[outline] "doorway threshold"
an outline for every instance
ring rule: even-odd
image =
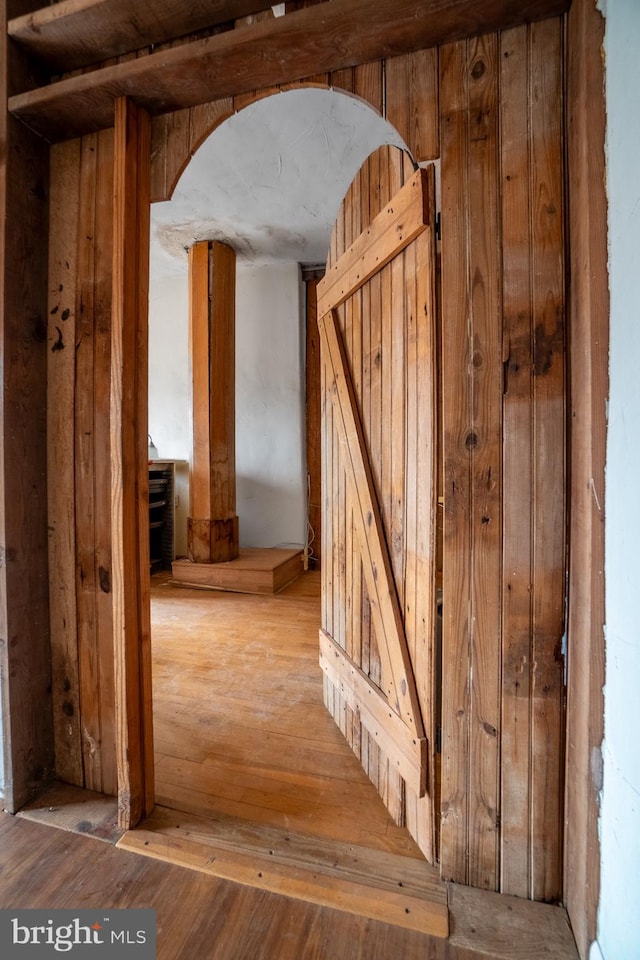
[[[211,820],[157,805],[152,815],[134,829],[127,831],[117,843],[118,847],[238,883],[377,920],[440,938],[447,938],[449,931],[446,884],[441,881],[437,869],[422,860],[324,838],[319,838],[226,816]]]

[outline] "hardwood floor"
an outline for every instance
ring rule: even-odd
[[[166,575],[151,578],[154,722],[156,753],[156,799],[159,804],[202,816],[229,815],[262,824],[418,858],[422,855],[405,829],[396,826],[322,702],[322,674],[318,665],[318,631],[320,623],[320,574],[311,571],[276,596],[253,596],[213,591],[199,591],[171,585]]]
[[[155,701],[159,807],[146,828],[129,832],[117,843],[115,800],[57,784],[17,818],[0,813],[0,905],[4,908],[104,908],[149,907],[157,910],[159,960],[487,960],[578,960],[564,909],[446,884],[450,924],[449,939],[281,894],[236,880],[256,867],[253,857],[234,850],[235,836],[266,846],[262,853],[273,873],[294,866],[305,851],[296,842],[284,857],[279,848],[297,829],[320,858],[339,849],[345,861],[321,865],[319,871],[347,872],[367,885],[373,902],[385,896],[366,874],[371,863],[392,856],[412,882],[399,884],[407,897],[422,895],[414,879],[426,865],[406,832],[392,824],[375,792],[323,706],[317,665],[318,579],[312,573],[276,597],[250,597],[169,587],[166,577],[154,578],[152,588]],[[137,854],[133,849],[189,865],[191,869]],[[209,836],[207,823],[216,823],[217,837]],[[148,848],[166,843],[166,853]]]
[[[400,960],[564,960],[578,960],[564,910],[557,908],[450,885],[451,937],[446,940],[208,876],[204,873],[153,860],[100,841],[9,814],[0,813],[0,907],[5,908],[151,908],[157,910],[157,960]]]

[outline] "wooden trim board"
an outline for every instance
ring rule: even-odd
[[[314,839],[287,831],[254,827],[249,823],[231,818],[213,821],[160,807],[136,830],[128,831],[118,843],[118,847],[250,886],[392,924],[443,938],[449,934],[446,886],[438,878],[437,871],[425,861],[327,840]]]
[[[381,747],[393,762],[398,772],[419,797],[425,796],[426,788],[426,738],[417,736],[390,707],[380,688],[373,684],[370,680],[324,630],[320,630],[320,665],[324,673],[377,744]]]
[[[10,20],[8,26],[9,36],[55,71],[65,72],[223,23],[261,11],[265,8],[265,0],[189,0],[154,0],[153,4],[135,3],[135,16],[131,11],[131,0],[61,0],[54,4]]]
[[[112,125],[114,100],[127,94],[152,114],[166,112],[285,83],[387,57],[434,46],[444,42],[562,13],[568,6],[567,0],[525,0],[517,4],[504,0],[336,0],[329,3],[198,40],[67,78],[11,97],[8,109],[46,139],[58,141]]]
[[[217,563],[194,563],[185,559],[175,561],[172,566],[174,582],[185,586],[225,590],[237,592],[264,594],[278,593],[303,573],[303,557],[302,550],[298,548],[241,548],[239,557],[235,560]]]

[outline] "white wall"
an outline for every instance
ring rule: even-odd
[[[297,263],[275,262],[271,264],[240,266],[238,270],[236,334],[236,437],[237,511],[240,518],[240,545],[267,547],[285,543],[304,545],[306,526],[306,476],[304,434],[303,292]]]
[[[608,0],[603,6],[606,17],[607,170],[611,313],[610,336],[610,393],[606,472],[606,655],[604,781],[601,814],[601,885],[598,944],[593,951],[608,960],[637,960],[640,956],[640,440],[640,178],[638,173],[640,161],[640,5],[637,0]]]
[[[304,544],[306,528],[304,438],[304,377],[302,312],[303,294],[297,263],[277,262],[257,266],[238,262],[236,325],[236,436],[237,512],[240,519],[240,541],[243,546],[269,547],[284,543]],[[188,282],[185,276],[163,278],[152,275],[150,285],[149,430],[161,458],[189,459],[191,454],[191,409],[188,346]]]

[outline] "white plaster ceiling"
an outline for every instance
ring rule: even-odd
[[[261,262],[277,259],[317,265],[326,261],[332,227],[341,201],[351,181],[367,156],[383,143],[405,146],[395,130],[363,101],[332,90],[308,88],[283,92],[256,102],[225,121],[206,140],[186,166],[171,200],[151,205],[151,279],[187,273],[187,250],[196,240],[217,239],[230,243],[236,250],[240,261]]]

